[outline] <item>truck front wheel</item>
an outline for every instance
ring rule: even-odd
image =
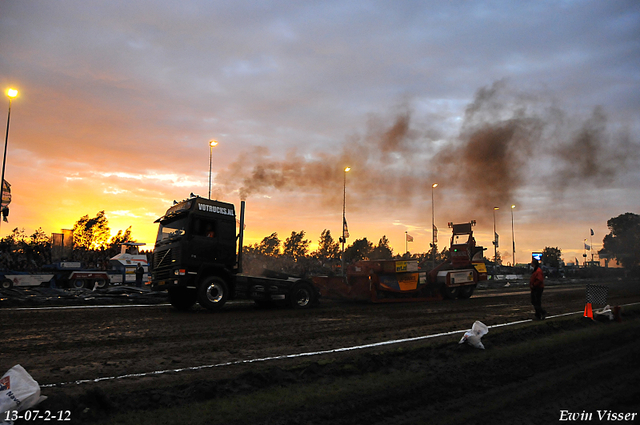
[[[182,311],[188,310],[195,304],[196,300],[196,295],[195,291],[182,287],[176,287],[168,289],[169,300],[172,306],[177,309]]]
[[[225,281],[221,278],[217,276],[214,276],[207,278],[198,286],[197,293],[197,298],[200,305],[205,308],[211,310],[217,310],[223,307],[227,300],[228,296],[228,287]]]
[[[316,294],[313,287],[308,283],[304,282],[300,282],[293,287],[290,293],[289,298],[289,303],[291,307],[298,309],[311,308],[316,302]]]

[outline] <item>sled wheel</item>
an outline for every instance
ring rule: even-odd
[[[292,308],[298,309],[302,309],[309,308],[315,304],[316,299],[316,295],[314,290],[312,286],[306,282],[302,282],[295,285],[290,292],[289,297],[289,303]]]
[[[467,299],[471,297],[474,291],[475,287],[475,285],[467,285],[469,286],[464,286],[459,288],[459,292],[458,297],[460,299]]]
[[[205,308],[211,310],[217,310],[223,307],[228,298],[228,287],[225,281],[221,278],[217,276],[206,278],[198,287],[197,292],[197,299],[200,305]]]
[[[182,287],[175,287],[168,290],[170,304],[175,308],[183,311],[188,310],[195,304],[196,300],[196,295],[195,291]]]
[[[460,287],[449,287],[445,285],[442,289],[442,294],[445,299],[453,299],[457,298],[460,290]]]

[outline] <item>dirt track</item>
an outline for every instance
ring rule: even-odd
[[[6,370],[15,364],[21,364],[43,387],[43,394],[58,400],[65,397],[76,397],[96,389],[112,396],[197,382],[231,378],[245,372],[274,366],[289,367],[310,358],[281,359],[257,364],[238,364],[194,370],[75,384],[76,381],[179,369],[300,353],[314,352],[445,332],[468,329],[475,320],[491,325],[533,318],[526,285],[480,290],[470,299],[427,303],[379,304],[360,304],[323,301],[320,307],[306,311],[296,311],[288,309],[259,309],[249,302],[230,303],[222,312],[214,313],[201,309],[183,313],[175,311],[168,305],[131,306],[91,308],[22,309],[0,308],[3,342],[0,348],[0,369]],[[543,300],[550,315],[574,312],[584,308],[585,282],[547,284]],[[640,283],[636,281],[601,282],[610,287],[609,302],[613,305],[640,302]],[[349,352],[328,355],[333,358],[344,359],[353,354]],[[383,347],[366,350],[371,352],[389,349]],[[458,340],[462,332],[450,338]]]

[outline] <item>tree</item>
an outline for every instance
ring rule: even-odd
[[[314,253],[320,260],[325,261],[339,258],[340,250],[339,243],[333,239],[331,235],[330,230],[324,229],[321,234],[319,241],[318,250]]]
[[[120,252],[120,246],[124,243],[131,242],[135,242],[132,237],[131,232],[131,225],[125,231],[119,230],[117,234],[110,239],[108,246],[109,251],[114,255]]]
[[[305,233],[304,229],[299,232],[292,231],[290,237],[285,240],[283,250],[283,254],[292,258],[297,261],[299,258],[304,257],[307,253],[310,242],[310,240],[304,239]]]
[[[502,259],[501,255],[499,251],[496,251],[494,256],[493,259],[494,264],[499,265],[503,264],[502,263]]]
[[[269,236],[265,237],[260,243],[255,246],[255,251],[260,254],[273,257],[277,257],[280,253],[280,240],[278,236],[276,231]]]
[[[615,258],[617,263],[628,269],[632,268],[640,264],[640,215],[632,213],[625,213],[608,220],[607,225],[611,232],[603,238],[603,247],[599,252],[600,257],[607,258]]]
[[[345,262],[353,262],[361,260],[365,260],[369,259],[369,256],[373,249],[373,245],[365,238],[355,240],[353,244],[348,247],[345,251]]]
[[[75,224],[73,228],[73,232],[74,248],[84,250],[98,250],[106,247],[110,236],[110,230],[108,226],[108,221],[103,210],[98,213],[96,217],[90,219],[88,215],[86,215],[80,218]]]
[[[35,231],[33,235],[27,236],[24,229],[15,228],[10,234],[0,240],[0,268],[24,271],[36,269],[50,262],[51,241],[41,228]]]
[[[542,264],[543,264],[549,267],[555,268],[559,268],[561,260],[561,249],[554,247],[556,248],[549,247],[545,247],[542,253]]]
[[[28,249],[28,256],[33,261],[40,265],[47,263],[50,259],[51,249],[51,238],[40,228],[39,228],[30,236],[27,249]]]
[[[373,248],[369,256],[370,259],[375,260],[385,260],[393,258],[393,252],[390,247],[388,238],[384,235],[379,241],[377,246]]]

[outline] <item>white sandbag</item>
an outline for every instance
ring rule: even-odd
[[[614,315],[609,305],[606,305],[603,309],[599,311],[595,311],[596,318],[597,318],[601,320],[605,320],[607,319],[611,321],[614,320]]]
[[[485,348],[481,341],[482,336],[488,333],[488,327],[480,321],[476,321],[472,326],[471,330],[467,331],[463,336],[459,343],[460,344],[466,342],[470,345],[476,348],[483,349]]]
[[[40,386],[21,365],[15,365],[4,374],[0,380],[0,420],[4,419],[4,413],[8,411],[21,411],[29,409],[35,406],[46,398],[40,394]]]

